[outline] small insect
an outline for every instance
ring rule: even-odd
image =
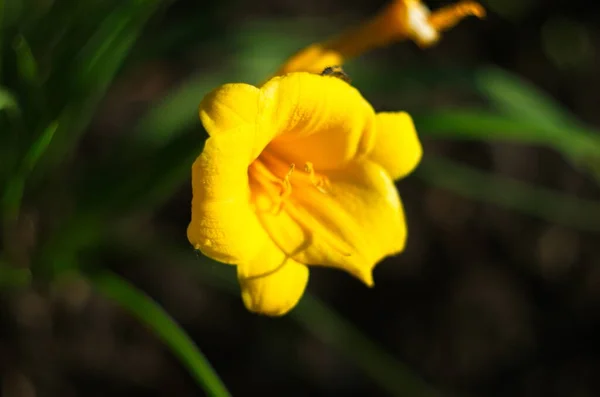
[[[345,73],[341,66],[329,66],[324,69],[321,73],[322,76],[330,76],[338,78],[348,83],[352,82],[351,81],[350,77]]]

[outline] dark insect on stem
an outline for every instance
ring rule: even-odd
[[[351,81],[350,77],[345,73],[341,66],[329,66],[324,69],[321,73],[322,76],[329,76],[338,78],[348,83],[352,82]]]

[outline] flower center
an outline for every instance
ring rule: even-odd
[[[266,150],[249,166],[248,172],[249,180],[252,192],[252,203],[259,212],[269,212],[276,215],[281,211],[285,203],[292,193],[293,187],[300,189],[308,187],[315,188],[321,193],[326,194],[329,186],[329,181],[327,177],[316,172],[312,163],[307,161],[301,171],[296,171],[296,165],[293,163],[288,163]]]
[[[288,163],[266,149],[249,167],[248,172],[251,195],[251,205],[262,221],[264,216],[278,216],[284,208],[289,216],[303,229],[307,240],[298,245],[298,249],[305,248],[316,237],[343,256],[350,256],[354,250],[334,232],[324,225],[307,209],[297,203],[293,202],[294,196],[299,197],[302,193],[311,195],[313,200],[319,200],[319,197],[328,200],[335,200],[331,193],[331,185],[329,180],[326,176],[316,172],[312,163],[307,161],[304,165],[303,169],[299,170],[294,163]],[[314,196],[306,189],[316,189],[321,196]],[[293,251],[286,254],[293,255]],[[295,192],[293,197],[291,192]]]

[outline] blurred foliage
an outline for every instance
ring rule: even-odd
[[[103,272],[92,276],[92,280],[97,289],[106,296],[119,304],[152,328],[190,370],[197,381],[204,386],[210,396],[217,397],[229,396],[229,392],[216,375],[210,365],[202,355],[198,353],[198,349],[188,335],[177,325],[173,319],[152,300],[133,286],[116,275],[109,272]]]
[[[204,357],[184,331],[154,302],[134,286],[88,259],[109,241],[135,251],[138,243],[130,240],[115,242],[111,239],[124,219],[155,212],[189,179],[190,165],[201,149],[203,132],[197,118],[197,104],[203,95],[220,83],[239,80],[258,83],[271,73],[286,56],[312,41],[304,28],[314,22],[299,19],[294,23],[266,21],[244,25],[227,38],[239,46],[236,63],[223,61],[221,69],[197,73],[182,82],[142,116],[134,129],[115,138],[110,155],[101,159],[77,156],[78,148],[99,105],[117,75],[136,60],[172,53],[174,43],[190,45],[199,32],[210,33],[210,23],[203,15],[191,15],[188,22],[173,27],[158,39],[144,28],[169,5],[170,1],[148,0],[60,0],[7,0],[0,2],[0,164],[2,240],[0,259],[0,286],[22,286],[32,283],[44,284],[76,271],[89,278],[99,290],[153,329],[212,396],[229,395]],[[526,81],[494,66],[473,71],[461,70],[456,74],[474,94],[488,103],[485,108],[466,107],[433,109],[414,115],[418,130],[429,138],[452,140],[504,141],[551,148],[577,167],[600,180],[600,135]],[[504,178],[428,154],[416,175],[427,182],[476,200],[486,201],[566,226],[596,231],[600,230],[600,204]],[[308,295],[291,317],[310,332],[339,350],[391,395],[433,395],[428,385],[317,299]],[[366,62],[349,66],[357,81],[369,86],[393,93],[407,81],[395,78]],[[235,275],[225,266],[221,272],[208,270],[203,260],[192,262],[213,286],[236,293]],[[143,244],[167,251],[182,264],[193,261],[193,252],[170,247],[167,238]],[[552,35],[581,37],[581,33],[567,22],[556,21],[547,28],[548,43],[555,42]],[[23,232],[30,214],[39,212],[34,238]],[[507,14],[526,6],[528,2],[495,2]],[[418,72],[442,80],[450,75],[426,68]],[[562,58],[569,48],[548,44],[549,51]],[[65,201],[69,202],[56,213],[47,204]],[[585,57],[584,43],[575,56]],[[143,32],[149,39],[137,43]]]

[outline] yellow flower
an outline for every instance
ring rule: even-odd
[[[485,11],[481,5],[472,1],[464,1],[444,7],[432,13],[420,0],[395,0],[386,5],[376,16],[357,27],[343,33],[339,36],[323,43],[314,44],[302,50],[290,58],[280,69],[276,74],[280,75],[294,71],[307,71],[318,73],[328,66],[338,65],[373,48],[387,45],[393,42],[409,39],[413,40],[420,46],[425,47],[435,44],[439,39],[440,32],[455,26],[459,21],[468,16],[485,17]]]
[[[405,113],[376,113],[359,92],[341,79],[302,72],[273,78],[260,88],[244,84],[226,84],[208,95],[200,104],[200,117],[210,136],[192,171],[193,190],[192,219],[187,235],[196,249],[221,262],[236,264],[244,302],[249,310],[270,315],[281,315],[290,310],[300,298],[308,280],[308,265],[332,266],[348,271],[368,285],[373,285],[371,272],[376,263],[386,256],[398,253],[404,248],[406,228],[402,206],[392,180],[408,174],[420,161],[421,149],[411,118]]]
[[[259,87],[241,83],[223,85],[205,97],[200,104],[200,118],[209,135],[202,152],[192,167],[192,217],[187,234],[192,246],[207,256],[221,262],[236,265],[244,304],[250,311],[275,316],[285,314],[297,304],[305,289],[309,275],[308,265],[335,267],[347,271],[369,286],[373,285],[372,270],[379,261],[404,249],[407,233],[402,205],[393,181],[409,174],[420,161],[422,150],[411,117],[405,112],[376,113],[358,91],[342,78],[320,74],[327,67],[334,66],[372,47],[408,37],[424,45],[437,41],[437,32],[457,22],[462,16],[475,13],[473,3],[465,2],[430,15],[425,7],[417,0],[397,0],[366,24],[326,43],[311,46],[291,58],[275,76]]]

